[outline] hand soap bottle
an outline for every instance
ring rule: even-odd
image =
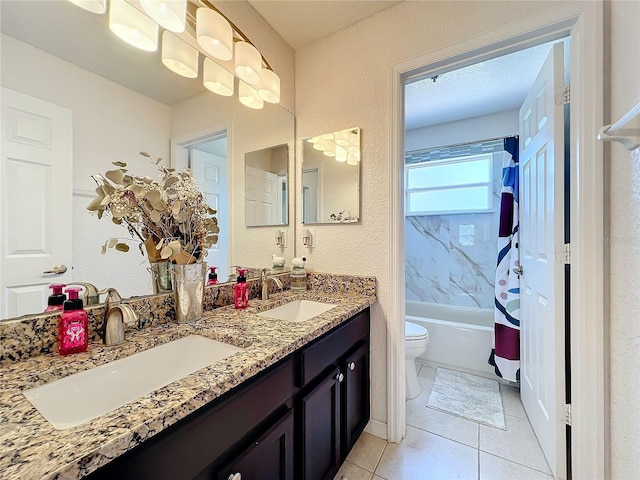
[[[210,285],[214,285],[218,284],[218,279],[216,271],[217,267],[213,266],[209,267],[209,271],[208,278],[206,285],[208,286]]]
[[[52,291],[52,294],[48,298],[48,305],[44,312],[63,311],[63,304],[66,299],[66,296],[63,292],[63,288],[67,285],[63,284],[50,284],[49,287]]]
[[[237,309],[245,309],[248,305],[248,287],[246,281],[246,274],[247,270],[243,268],[239,268],[237,271],[238,273],[237,282],[234,288],[234,307]]]
[[[291,287],[289,288],[293,291],[307,291],[307,273],[305,269],[306,257],[297,257],[292,259],[292,269],[290,275]]]
[[[63,304],[63,310],[61,314],[59,328],[59,354],[64,355],[86,351],[88,346],[88,315],[83,309],[83,304],[82,299],[77,298],[81,287],[70,287],[65,290],[69,297]]]

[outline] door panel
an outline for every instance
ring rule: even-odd
[[[563,84],[563,49],[561,44],[555,44],[520,110],[520,170],[521,228],[520,241],[521,263],[523,270],[521,281],[521,395],[523,404],[555,478],[565,478],[566,452],[564,437],[564,426],[560,421],[559,413],[564,399],[564,265],[555,261],[555,248],[564,243],[564,107],[555,103],[555,89]]]
[[[72,144],[72,114],[70,110],[2,87],[2,153],[0,169],[0,222],[2,234],[0,240],[0,318],[12,317],[45,309],[49,283],[67,283],[71,282],[72,242],[72,217],[58,212],[72,212],[72,189],[73,167]],[[43,274],[58,264],[65,264],[69,270],[63,274]]]

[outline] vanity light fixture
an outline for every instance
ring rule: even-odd
[[[348,153],[346,149],[339,145],[337,145],[336,148],[336,156],[335,154],[336,161],[341,162],[345,162],[347,161]]]
[[[359,161],[353,154],[354,153],[349,153],[347,159],[346,163],[349,165],[358,165]]]
[[[109,14],[109,28],[113,33],[127,43],[142,50],[151,52],[157,50],[158,34],[158,24],[148,17],[142,12],[124,0],[111,0]]]
[[[244,105],[250,108],[255,109],[261,109],[264,107],[264,103],[262,99],[259,95],[256,89],[242,81],[239,81],[239,101]]]
[[[280,100],[280,79],[272,70],[262,67],[261,72],[262,81],[258,87],[257,86],[258,93],[263,100],[269,103],[277,104]]]
[[[219,13],[206,7],[199,7],[196,12],[196,37],[199,44],[208,54],[218,59],[225,61],[231,60],[233,56],[233,31],[231,26],[227,20]]]
[[[222,96],[232,96],[234,93],[234,82],[235,78],[233,74],[209,58],[205,58],[203,66],[203,85],[212,92]]]
[[[177,74],[187,78],[196,78],[198,75],[198,58],[199,54],[197,50],[169,31],[165,30],[162,37],[162,61],[165,66]]]
[[[185,31],[186,7],[187,0],[140,0],[140,4],[145,12],[157,23],[164,28],[173,32],[178,33]]]
[[[107,6],[106,5],[106,0],[68,0],[72,3],[84,9],[93,13],[100,14],[105,14]]]
[[[349,144],[349,140],[348,133],[347,131],[338,131],[340,132],[335,132],[335,142],[336,144],[341,146],[345,146]]]
[[[260,52],[251,44],[245,41],[241,41],[235,44],[235,71],[239,78],[243,80],[249,85],[256,86],[260,84],[262,80],[261,74],[262,66],[262,58]]]
[[[326,147],[325,148],[325,144],[323,140],[318,138],[313,144],[313,148],[316,150],[320,151],[324,151]]]

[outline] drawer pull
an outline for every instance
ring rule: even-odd
[[[354,371],[356,367],[356,363],[352,361],[348,365],[349,370]]]
[[[340,373],[336,375],[335,379],[340,383],[344,380],[344,376],[343,373]]]
[[[241,473],[237,472],[239,473],[233,473],[229,475],[228,480],[242,480]]]

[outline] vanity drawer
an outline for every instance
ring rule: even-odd
[[[297,386],[301,387],[307,384],[326,369],[330,366],[337,365],[338,360],[362,339],[366,337],[369,333],[370,325],[368,308],[348,321],[322,337],[310,346],[302,350],[300,354],[300,370],[297,379]]]

